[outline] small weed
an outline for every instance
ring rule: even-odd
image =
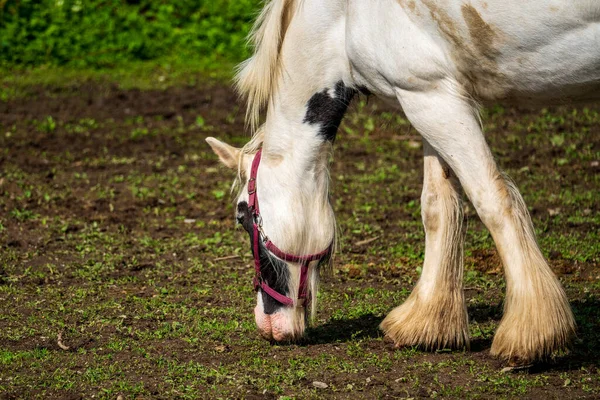
[[[30,210],[20,209],[14,208],[11,212],[11,216],[12,216],[19,221],[23,222],[24,221],[38,219],[39,215]]]
[[[565,138],[563,134],[554,134],[550,139],[551,144],[555,147],[560,147],[564,144],[565,140]]]
[[[56,122],[53,118],[52,116],[47,116],[44,120],[38,123],[37,122],[37,127],[38,131],[45,133],[51,133],[55,131],[57,126]]]
[[[222,190],[213,190],[212,193],[215,198],[215,199],[220,200],[224,198],[226,193]]]
[[[146,137],[150,135],[150,132],[148,128],[142,127],[137,128],[133,129],[130,135],[131,139],[136,140]]]

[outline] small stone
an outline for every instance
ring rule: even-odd
[[[116,399],[117,400],[124,400],[124,396],[120,395],[118,395]]]
[[[215,347],[215,349],[216,351],[221,353],[226,351],[227,347],[224,345],[219,345]]]
[[[561,209],[557,207],[558,208],[550,208],[549,207],[548,212],[550,216],[555,216],[560,214],[561,210]]]
[[[184,223],[189,224],[195,223],[196,221],[195,219],[187,218],[185,220],[184,218]]]
[[[324,389],[328,388],[328,385],[326,383],[318,381],[311,382],[313,386],[320,389]]]
[[[596,160],[597,161],[592,161],[590,164],[590,166],[594,167],[598,167],[600,164],[600,162]]]

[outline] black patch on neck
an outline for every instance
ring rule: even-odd
[[[351,100],[355,94],[357,90],[345,86],[343,82],[339,81],[335,86],[333,96],[330,96],[328,88],[322,91],[314,94],[307,103],[307,111],[303,121],[312,125],[316,124],[320,124],[319,133],[325,140],[333,142],[336,136],[337,130]]]
[[[264,245],[263,241],[259,239],[259,254],[261,266],[261,274],[262,278],[272,289],[281,294],[287,295],[289,276],[289,271],[285,262],[279,260],[274,257],[268,257],[268,251]],[[254,246],[253,219],[252,214],[248,206],[247,202],[242,202],[237,205],[238,217],[238,221],[244,228],[248,232],[253,253]],[[274,313],[284,305],[273,298],[261,290],[265,314],[270,315]]]

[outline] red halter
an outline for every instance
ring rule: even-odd
[[[259,238],[262,237],[265,247],[274,255],[284,261],[297,263],[301,263],[301,268],[299,289],[298,296],[298,304],[306,307],[308,269],[311,261],[320,260],[330,253],[332,247],[331,245],[325,250],[319,253],[303,256],[299,256],[286,253],[275,246],[262,231],[262,219],[260,215],[258,200],[256,190],[256,181],[258,169],[260,162],[262,149],[257,152],[253,160],[248,185],[249,202],[248,203],[253,216],[253,249],[255,270],[254,285],[255,290],[261,289],[275,300],[287,306],[293,306],[294,302],[293,299],[278,292],[271,288],[266,281],[263,280],[261,274],[261,267],[259,251]]]

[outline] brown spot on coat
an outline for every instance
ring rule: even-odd
[[[486,23],[476,9],[472,6],[468,4],[464,4],[461,8],[461,12],[469,30],[470,37],[473,44],[480,54],[485,56],[488,58],[494,58],[498,53],[497,49],[494,48],[494,40],[496,39],[497,35],[488,23]]]
[[[448,165],[444,165],[443,168],[443,175],[444,179],[448,179],[452,177],[452,173],[450,167]]]
[[[507,93],[505,78],[498,68],[496,58],[499,54],[498,46],[502,35],[485,21],[473,6],[466,4],[461,7],[462,14],[467,30],[463,28],[462,21],[456,21],[448,13],[446,9],[433,0],[420,0],[429,10],[431,18],[436,22],[440,31],[448,40],[451,46],[450,55],[455,63],[459,74],[458,78],[467,93],[481,99],[496,99],[505,97]]]
[[[418,16],[420,16],[420,14],[418,10],[417,11],[416,1],[414,0],[397,0],[401,7],[410,12]]]
[[[265,161],[269,163],[272,167],[278,166],[283,160],[283,156],[279,154],[268,153],[264,155]]]

